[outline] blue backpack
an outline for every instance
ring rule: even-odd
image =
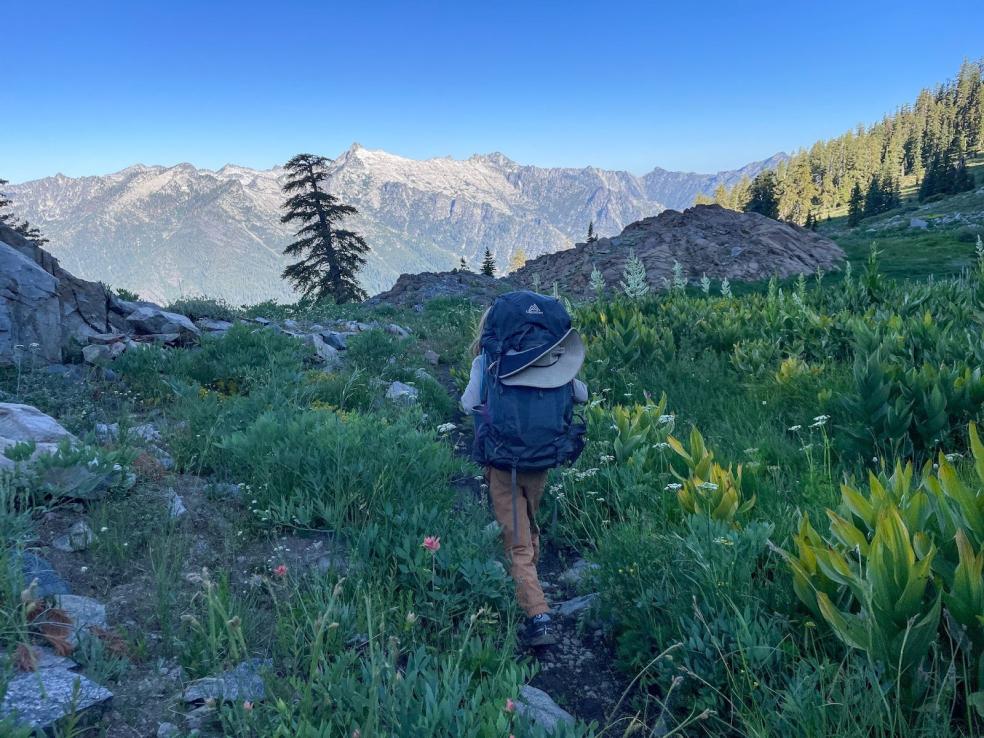
[[[487,315],[480,341],[484,367],[480,406],[475,410],[476,430],[472,456],[477,463],[515,472],[544,470],[575,462],[584,447],[585,424],[574,414],[574,388],[572,380],[558,387],[546,388],[503,383],[502,378],[529,364],[561,341],[571,329],[571,318],[559,300],[529,291],[518,291],[499,296]]]

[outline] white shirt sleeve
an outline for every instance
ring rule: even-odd
[[[482,374],[484,366],[483,358],[481,355],[474,358],[471,367],[469,381],[461,397],[460,402],[461,406],[465,413],[471,413],[481,402],[481,390]]]

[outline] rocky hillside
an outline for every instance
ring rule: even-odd
[[[567,248],[584,235],[591,220],[599,234],[617,234],[629,223],[668,207],[686,207],[695,195],[770,165],[771,159],[733,172],[703,175],[655,170],[644,177],[589,167],[578,169],[544,168],[520,165],[500,154],[416,161],[354,145],[332,163],[330,185],[332,191],[361,211],[353,226],[365,235],[374,250],[362,278],[370,293],[391,287],[400,273],[451,269],[464,257],[475,267],[486,247],[495,253],[502,269],[518,248],[531,257]],[[281,252],[291,233],[280,222],[282,170],[257,170],[230,165],[213,172],[182,163],[172,167],[136,165],[110,175],[74,178],[59,175],[8,187],[17,215],[39,225],[50,239],[49,248],[75,275],[134,290],[148,299],[164,302],[180,296],[207,294],[238,304],[272,298],[293,299],[288,287],[279,277],[285,262]]]
[[[832,241],[811,231],[754,213],[739,213],[714,205],[699,205],[681,212],[671,210],[630,224],[615,238],[602,238],[593,243],[579,243],[575,248],[538,257],[510,276],[520,284],[549,286],[556,281],[567,294],[582,296],[590,294],[589,279],[595,265],[611,288],[619,284],[631,249],[643,261],[651,287],[661,289],[671,277],[674,263],[679,261],[688,280],[693,282],[705,275],[714,280],[751,281],[777,276],[782,278],[815,272],[818,267],[826,271],[835,270],[844,257],[843,251]]]

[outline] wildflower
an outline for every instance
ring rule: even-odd
[[[814,417],[814,422],[822,425],[828,421],[831,416],[823,414],[818,416]]]
[[[351,738],[361,738],[361,731],[357,728],[356,728],[352,731]]]
[[[411,611],[406,614],[406,623],[409,625],[413,625],[417,621],[418,617],[414,612]]]
[[[671,414],[663,414],[658,419],[659,424],[664,425],[673,422],[675,418],[675,416]]]
[[[802,446],[800,450],[806,452],[810,451],[813,447],[813,444],[807,444],[803,446]]]
[[[92,468],[98,466],[99,462],[98,458],[92,458],[87,464],[88,467]]]
[[[440,549],[440,538],[435,536],[426,536],[421,545],[424,548],[434,554]]]
[[[705,481],[700,483],[699,488],[707,490],[712,491],[718,489],[718,485],[716,483]]]
[[[790,427],[787,429],[791,432],[796,432],[802,429],[802,425],[797,424]]]
[[[442,434],[448,433],[456,428],[456,425],[453,423],[445,423],[437,427],[437,431]]]
[[[253,708],[253,702],[248,700],[243,702],[243,709],[248,712],[252,710]]]
[[[744,451],[745,454],[749,456],[753,456],[759,452],[759,448],[746,448]]]
[[[83,566],[80,568],[80,572],[84,574],[85,573],[88,571],[89,567],[87,566]]]
[[[714,543],[725,546],[734,546],[734,541],[728,538],[724,537],[718,537],[714,539]]]
[[[515,703],[511,698],[507,698],[505,703],[504,712],[511,713],[515,711]]]
[[[667,491],[674,491],[678,490],[682,488],[682,484],[678,483],[669,483],[663,488]]]
[[[945,454],[945,457],[948,462],[953,462],[960,458],[964,455],[958,452],[951,453]]]
[[[657,443],[652,447],[658,450],[664,450],[668,448],[669,448],[669,444],[666,442],[659,442]]]
[[[615,457],[611,455],[605,454],[603,454],[599,456],[601,463],[607,463],[613,461]]]
[[[285,564],[281,563],[273,569],[273,573],[278,577],[283,577],[287,574],[288,570],[287,566]]]
[[[109,528],[106,526],[102,526],[100,529],[100,533],[104,533],[108,532]]]

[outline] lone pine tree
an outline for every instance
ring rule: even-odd
[[[282,223],[298,222],[302,224],[296,233],[297,239],[284,249],[284,255],[304,257],[284,269],[282,276],[306,297],[313,297],[317,300],[330,298],[339,303],[365,299],[367,295],[357,280],[357,273],[365,263],[369,247],[363,238],[354,232],[337,227],[341,220],[358,212],[355,207],[340,203],[337,198],[325,191],[322,184],[327,177],[326,166],[328,161],[325,157],[308,154],[298,154],[285,165],[288,177],[282,191],[289,196],[284,205],[286,212],[281,219]]]
[[[488,248],[486,248],[481,268],[481,273],[490,276],[494,276],[496,268],[494,257]]]
[[[598,239],[594,229],[593,220],[589,222],[587,234],[587,243],[595,243]]]

